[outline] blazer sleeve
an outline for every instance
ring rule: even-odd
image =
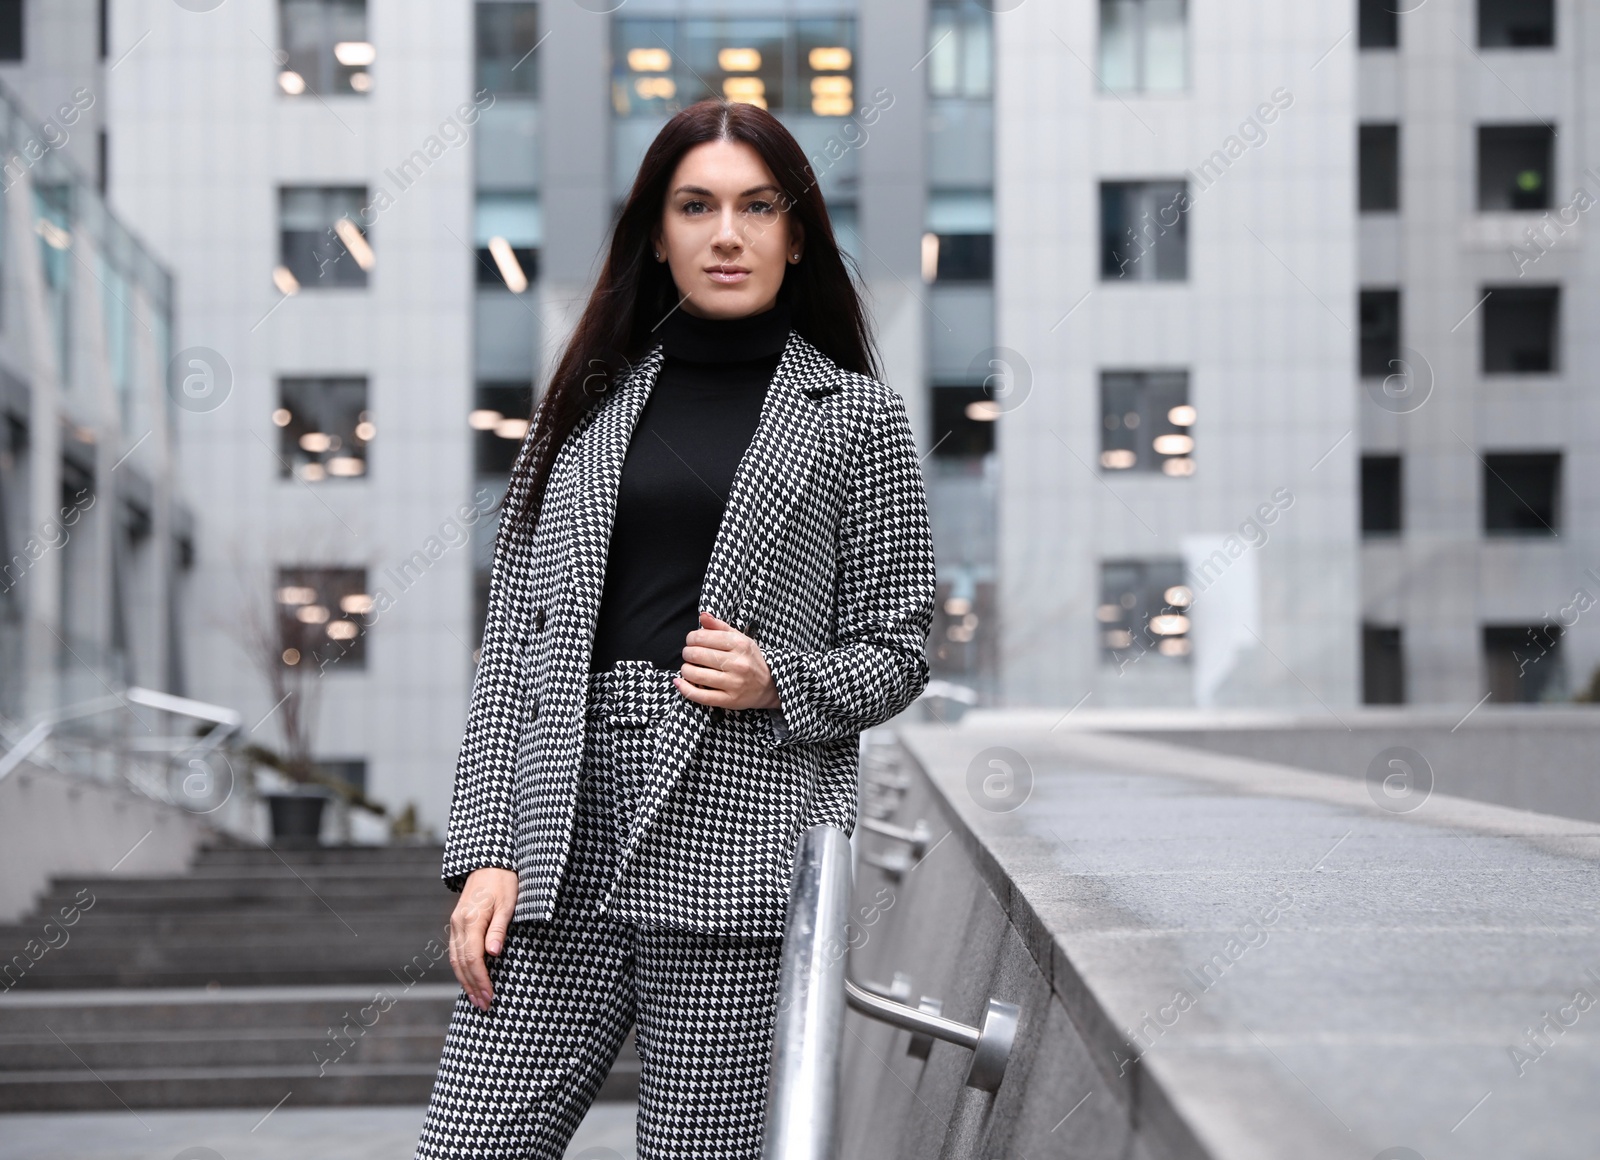
[[[458,755],[441,875],[449,889],[460,892],[472,870],[490,866],[518,869],[513,798],[516,760],[524,717],[523,663],[532,601],[532,532],[524,525],[501,528],[492,564],[485,625],[462,745]],[[501,521],[509,520],[509,513],[502,510]]]
[[[925,651],[934,611],[936,575],[925,485],[903,398],[890,388],[880,387],[878,404],[855,461],[840,522],[836,583],[838,628],[834,647],[816,652],[760,643],[780,698],[780,708],[767,710],[771,746],[833,740],[858,734],[898,714],[921,694],[931,674]]]

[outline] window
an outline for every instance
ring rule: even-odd
[[[1553,47],[1555,43],[1555,0],[1478,0],[1478,45],[1485,48],[1508,48]]]
[[[536,279],[542,232],[539,201],[536,192],[517,193],[480,193],[477,199],[475,223],[476,281],[479,286],[500,286],[521,294]]]
[[[1187,371],[1108,371],[1101,374],[1102,449],[1099,463],[1104,471],[1134,470],[1163,473],[1170,476],[1186,476],[1194,473],[1192,427],[1197,417],[1190,403]]]
[[[991,282],[993,278],[993,252],[994,212],[992,190],[968,192],[931,192],[928,203],[927,230],[923,238],[923,276],[927,282]]]
[[[1486,625],[1481,632],[1488,690],[1491,700],[1500,703],[1533,703],[1565,699],[1566,684],[1561,644],[1564,630],[1558,624],[1533,625]]]
[[[476,433],[474,444],[474,468],[478,475],[508,476],[528,430],[533,407],[533,385],[528,381],[505,382],[487,381],[478,383],[476,390],[476,405],[468,418],[469,425]]]
[[[24,59],[24,0],[0,0],[0,61],[20,61]]]
[[[1483,455],[1483,526],[1486,534],[1512,536],[1554,536],[1559,528],[1561,455],[1557,453],[1491,453]]]
[[[1187,658],[1191,651],[1188,610],[1194,597],[1191,590],[1185,583],[1183,562],[1179,559],[1104,562],[1101,571],[1101,602],[1095,613],[1100,629],[1102,657],[1123,666],[1151,653],[1168,658]]]
[[[770,111],[845,117],[872,101],[854,92],[855,19],[850,17],[790,19],[619,17],[613,20],[612,104],[616,116],[664,119],[702,98],[713,95],[760,105]]]
[[[1359,131],[1359,212],[1393,212],[1399,209],[1400,188],[1399,177],[1399,126],[1394,124],[1362,124]]]
[[[1107,182],[1101,184],[1101,280],[1160,281],[1182,281],[1187,279],[1187,183],[1180,181],[1159,182]]]
[[[367,475],[367,451],[376,431],[368,406],[368,380],[360,377],[332,378],[291,377],[279,381],[279,405],[271,417],[280,430],[280,475],[317,483],[328,478],[352,478]]]
[[[365,187],[281,187],[280,192],[280,261],[273,278],[283,293],[292,293],[306,287],[366,286],[368,272],[374,264],[370,230],[359,224],[367,201]]]
[[[1361,377],[1385,377],[1395,370],[1394,363],[1401,358],[1401,304],[1400,291],[1396,289],[1363,289],[1360,293],[1359,313],[1360,317],[1359,355]]]
[[[1543,124],[1528,125],[1484,125],[1478,129],[1478,207],[1480,212],[1537,211],[1551,208],[1550,191],[1553,180],[1553,132]]]
[[[1002,408],[983,385],[939,385],[931,388],[934,449],[935,456],[942,459],[967,459],[980,458],[994,450],[994,426]]]
[[[1553,373],[1558,369],[1560,291],[1558,287],[1495,287],[1484,289],[1488,296],[1482,306],[1482,365],[1484,374]]]
[[[537,3],[518,0],[518,2],[481,2],[476,5],[476,91],[487,90],[492,93],[536,96],[538,92],[538,54],[533,51],[538,39]]]
[[[989,99],[993,92],[992,7],[969,1],[961,4],[935,3],[930,6],[928,74],[930,96]]]
[[[1402,631],[1397,627],[1385,627],[1367,624],[1362,626],[1362,699],[1364,704],[1404,704],[1405,700]]]
[[[1403,496],[1402,491],[1402,461],[1399,455],[1371,455],[1362,457],[1360,479],[1361,497],[1361,530],[1364,535],[1391,535],[1399,533],[1402,529]]]
[[[314,662],[322,669],[336,664],[347,669],[365,669],[365,633],[362,617],[373,609],[373,598],[366,590],[366,574],[363,568],[311,567],[280,567],[276,595],[282,663],[290,666]]]
[[[1395,0],[1359,0],[1358,21],[1359,25],[1358,40],[1360,49],[1384,49],[1397,48],[1399,44],[1399,21],[1397,11],[1389,6]]]
[[[375,58],[375,48],[366,36],[366,0],[280,0],[280,42],[283,56],[278,75],[279,89],[288,96],[315,96],[363,94],[371,91],[371,66]]]
[[[1101,0],[1099,59],[1101,84],[1109,91],[1153,93],[1182,92],[1187,86],[1187,0]]]

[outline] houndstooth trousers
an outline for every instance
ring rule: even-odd
[[[637,1133],[639,1158],[759,1158],[783,939],[722,936],[667,929],[644,929],[600,911],[652,753],[651,724],[679,694],[671,683],[672,672],[642,660],[625,660],[589,677],[585,748],[570,858],[551,921],[512,922],[501,954],[486,959],[494,996],[487,1011],[476,1008],[463,992],[457,997],[414,1160],[559,1160],[606,1077],[630,1026],[635,1026],[641,1065]]]

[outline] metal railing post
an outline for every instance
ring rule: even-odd
[[[817,825],[802,833],[793,870],[782,962],[772,1064],[770,1071],[763,1152],[764,1160],[834,1160],[838,1147],[839,1078],[844,1029],[847,920],[850,903],[852,871],[849,840],[837,826]]]

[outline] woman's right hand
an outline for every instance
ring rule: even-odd
[[[469,873],[450,919],[449,957],[453,972],[470,1000],[480,1009],[487,1010],[492,998],[492,988],[485,960],[485,953],[498,956],[503,949],[507,929],[516,905],[518,890],[518,877],[515,871],[500,867],[483,867]]]

